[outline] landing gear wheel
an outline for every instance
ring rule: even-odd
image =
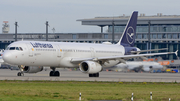
[[[17,76],[24,76],[23,67],[22,65],[18,65],[20,72],[17,73]]]
[[[93,74],[89,74],[89,77],[99,77],[99,73],[95,73]]]
[[[54,76],[55,76],[59,77],[60,75],[59,71],[55,71]]]
[[[49,76],[55,76],[59,77],[60,75],[59,71],[51,71],[49,74]]]
[[[21,72],[19,72],[18,71],[17,76],[21,76]]]
[[[49,76],[54,76],[52,75],[54,74],[52,70],[49,74]]]

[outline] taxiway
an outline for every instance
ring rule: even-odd
[[[116,72],[108,71],[110,72],[104,71],[100,72],[100,77],[88,77],[88,74],[85,74],[79,71],[65,71],[67,70],[60,71],[61,75],[60,77],[49,77],[49,71],[43,71],[38,73],[32,74],[27,74],[26,72],[24,76],[22,76],[18,77],[16,73],[20,71],[14,70],[4,69],[0,69],[0,80],[41,80],[58,81],[101,81],[118,82],[180,82],[180,73],[126,73]]]

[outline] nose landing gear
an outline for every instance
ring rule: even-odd
[[[18,71],[17,76],[24,76],[24,73],[23,72],[19,72]]]
[[[17,73],[17,76],[24,76],[24,74],[23,70],[24,66],[20,65],[19,67],[18,65],[20,72]]]

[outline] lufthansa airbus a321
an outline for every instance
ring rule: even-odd
[[[99,72],[101,72],[104,68],[111,67],[120,63],[125,63],[126,60],[133,58],[140,57],[144,58],[148,56],[171,54],[178,53],[176,52],[155,53],[151,54],[138,54],[143,51],[136,47],[134,47],[134,45],[136,34],[136,28],[138,12],[134,11],[129,19],[127,24],[122,35],[122,36],[117,44],[103,44],[81,43],[59,42],[36,41],[19,41],[11,43],[6,49],[3,54],[3,58],[5,62],[14,65],[18,65],[21,71],[16,75],[20,76],[25,73],[33,73],[40,72],[43,68],[44,66],[49,67],[53,70],[48,74],[51,76],[60,76],[60,75],[59,71],[54,70],[57,68],[79,68],[81,72],[89,74],[89,77],[99,77]]]

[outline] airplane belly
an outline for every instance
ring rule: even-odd
[[[59,63],[59,67],[66,68],[78,68],[79,66],[79,64],[75,64],[70,62],[72,58],[73,57],[66,57],[60,60],[62,61],[59,61],[60,65]]]

